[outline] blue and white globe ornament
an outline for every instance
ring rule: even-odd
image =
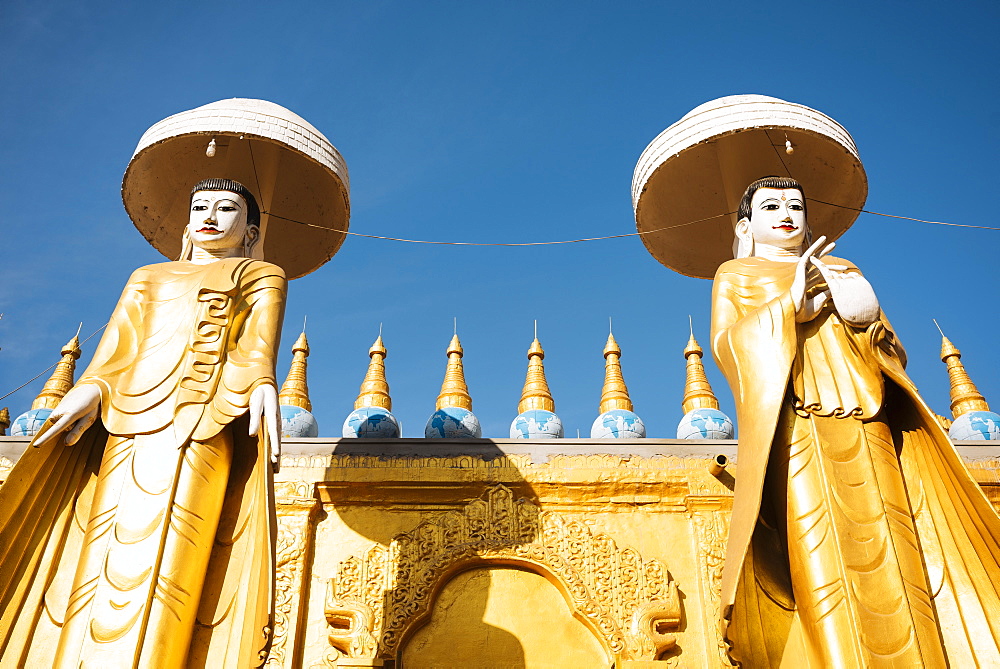
[[[1000,415],[991,411],[971,411],[960,416],[953,422],[949,430],[950,438],[955,441],[982,440],[1000,440]]]
[[[371,406],[356,409],[349,414],[343,425],[342,436],[346,438],[359,438],[376,439],[399,438],[400,430],[397,420],[389,410],[383,407]]]
[[[443,407],[434,412],[429,419],[425,428],[425,438],[432,439],[446,439],[481,438],[482,432],[479,421],[471,411],[460,407]]]
[[[591,429],[591,438],[608,439],[626,439],[645,438],[646,434],[645,425],[638,415],[631,411],[623,409],[612,409],[599,415],[595,420]]]
[[[513,421],[510,428],[510,438],[515,439],[554,439],[563,437],[563,426],[559,417],[553,412],[541,409],[532,409],[521,413]]]
[[[318,423],[311,412],[301,407],[292,405],[280,405],[281,427],[281,436],[289,438],[312,438],[318,436]]]
[[[698,408],[686,413],[678,425],[677,432],[677,438],[687,440],[730,440],[734,438],[735,430],[730,418],[718,409],[708,408]]]
[[[10,429],[11,436],[28,437],[33,437],[38,431],[51,414],[53,410],[48,408],[40,408],[36,409],[31,409],[18,416],[12,423]]]

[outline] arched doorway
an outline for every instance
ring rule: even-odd
[[[443,586],[437,597],[428,622],[404,641],[400,655],[402,669],[543,669],[567,667],[611,667],[612,660],[602,643],[588,627],[575,617],[563,594],[543,576],[532,571],[502,565],[497,567],[484,566],[459,573]]]

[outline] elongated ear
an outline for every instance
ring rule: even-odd
[[[749,219],[745,217],[739,220],[735,227],[734,254],[734,258],[743,258],[753,256],[754,250],[754,245],[752,233],[750,226]]]
[[[185,261],[190,260],[192,252],[193,245],[190,238],[190,234],[187,226],[185,226],[182,235],[181,251],[178,260],[181,261]]]
[[[262,245],[260,245],[261,235],[258,226],[248,225],[246,229],[244,240],[244,258],[263,259],[261,254],[258,250],[262,251]]]

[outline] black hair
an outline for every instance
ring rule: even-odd
[[[758,189],[762,188],[785,189],[796,189],[803,193],[803,211],[805,211],[805,195],[804,190],[801,184],[795,180],[789,177],[767,176],[751,183],[747,188],[740,202],[737,212],[737,221],[745,218],[749,220],[752,214],[751,205],[753,196]]]
[[[211,178],[200,181],[192,188],[191,194],[192,198],[197,191],[230,191],[238,194],[246,201],[247,207],[247,224],[259,228],[260,218],[260,213],[258,205],[254,196],[247,188],[238,182],[232,180],[221,178]]]

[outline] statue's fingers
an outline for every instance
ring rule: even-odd
[[[832,242],[815,255],[818,257],[822,257],[830,253],[836,246],[836,242]]]
[[[67,435],[65,439],[65,445],[70,446],[75,445],[85,431],[91,426],[92,426],[96,419],[96,413],[91,413],[77,420],[74,426]]]
[[[248,432],[250,437],[258,434],[260,429],[260,422],[262,405],[262,401],[259,393],[255,390],[251,395],[250,399],[249,414],[250,419]]]
[[[72,417],[66,414],[53,414],[49,417],[55,419],[55,421],[42,438],[34,445],[39,446],[45,445],[56,438],[66,430],[72,424]]]
[[[810,257],[816,254],[818,248],[820,248],[826,240],[826,236],[821,236],[803,253],[803,257]]]

